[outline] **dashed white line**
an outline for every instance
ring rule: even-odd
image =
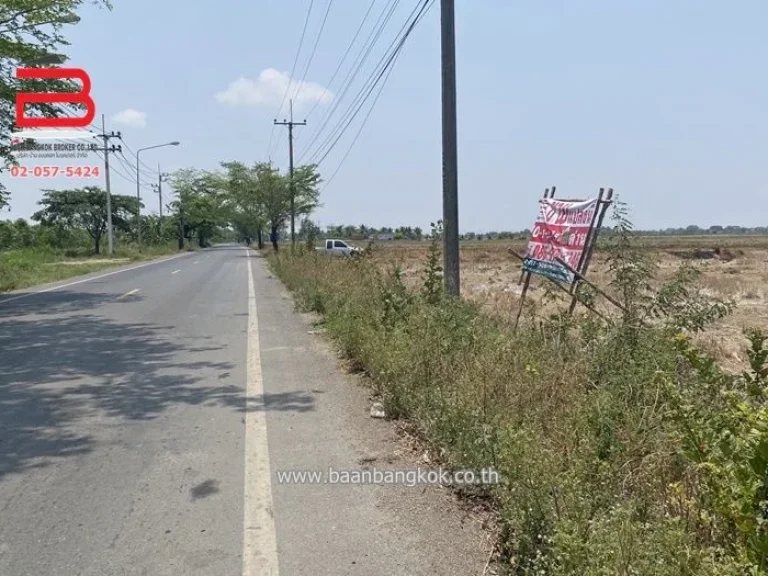
[[[179,269],[172,271],[171,274],[174,275],[178,273],[182,271]]]
[[[244,536],[243,549],[243,576],[279,576],[278,558],[271,487],[271,472],[268,447],[266,413],[263,408],[264,396],[260,352],[256,298],[250,257],[250,253],[247,260],[248,286],[247,374],[246,393],[245,434]]]
[[[118,299],[120,299],[128,297],[136,294],[141,291],[139,290],[141,289],[136,288],[118,297]]]

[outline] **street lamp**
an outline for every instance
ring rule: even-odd
[[[151,146],[139,149],[136,153],[136,171],[137,193],[137,213],[136,217],[137,237],[137,243],[140,249],[141,243],[140,211],[140,160],[139,156],[142,151],[158,148],[169,146],[179,146],[181,142],[177,141]]]

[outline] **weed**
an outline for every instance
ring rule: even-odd
[[[328,333],[370,378],[391,417],[410,419],[447,465],[464,468],[496,467],[503,481],[485,492],[499,505],[502,539],[499,569],[507,574],[567,576],[650,575],[728,576],[765,574],[768,551],[768,425],[766,339],[760,332],[748,332],[750,371],[732,377],[692,344],[689,337],[730,312],[733,303],[706,296],[698,287],[698,276],[684,266],[658,291],[651,290],[657,266],[632,242],[631,225],[619,205],[617,227],[606,241],[610,256],[610,290],[625,310],[607,319],[562,315],[527,319],[514,334],[502,320],[485,315],[475,305],[442,297],[438,233],[434,232],[419,290],[408,290],[399,265],[383,272],[371,259],[333,260],[310,254],[271,257],[272,267],[305,306],[324,312]]]

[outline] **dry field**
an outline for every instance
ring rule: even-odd
[[[687,237],[646,237],[639,240],[644,249],[650,251],[659,266],[658,282],[668,279],[682,263],[688,262],[702,270],[702,287],[712,295],[733,299],[737,307],[731,315],[698,337],[699,343],[730,369],[742,369],[745,364],[743,329],[747,327],[768,328],[768,236],[691,236]],[[506,252],[509,247],[522,254],[526,246],[526,241],[478,241],[461,243],[462,296],[481,305],[490,313],[513,317],[519,305],[521,268],[519,261]],[[384,266],[396,262],[400,262],[406,283],[415,287],[420,281],[426,258],[427,242],[379,243],[375,258]],[[566,298],[552,301],[550,297],[557,292],[547,280],[534,277],[529,292],[525,314],[546,314],[558,307],[568,307]],[[606,256],[597,249],[587,276],[600,287],[607,284]]]

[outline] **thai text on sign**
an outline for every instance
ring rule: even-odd
[[[571,283],[575,280],[574,274],[556,260],[560,259],[577,271],[589,238],[598,204],[598,199],[571,201],[570,200],[541,199],[539,213],[525,257],[523,268],[529,272],[547,277],[559,282]]]

